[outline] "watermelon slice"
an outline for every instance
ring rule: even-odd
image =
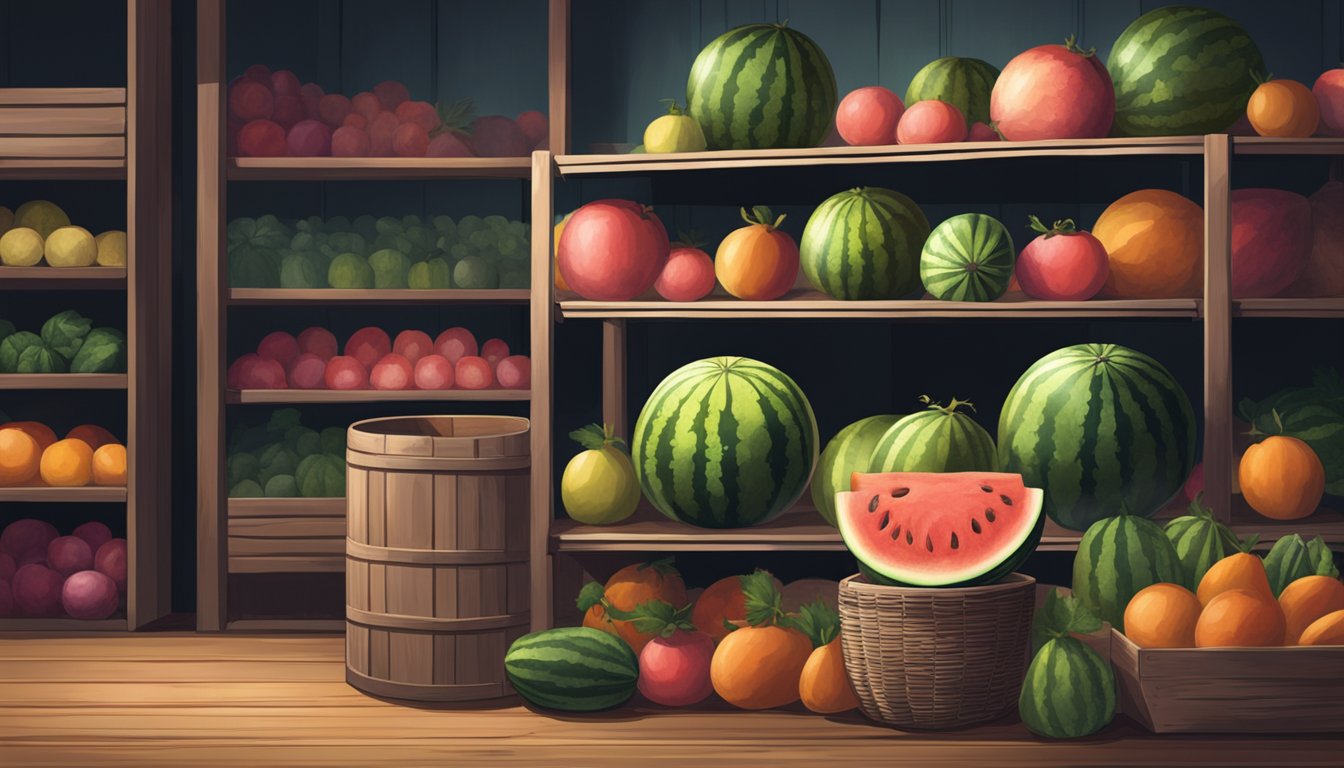
[[[869,580],[889,585],[931,587],[962,586],[991,583],[1014,571],[1035,549],[1043,532],[1042,490],[1025,487],[1021,474],[966,472],[958,473],[854,473],[850,491],[836,494],[838,530]]]

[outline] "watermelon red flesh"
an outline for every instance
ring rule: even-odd
[[[855,474],[851,481],[852,491],[837,493],[837,522],[844,541],[859,562],[880,577],[895,583],[916,586],[947,586],[978,583],[1004,575],[1001,567],[1011,560],[1010,570],[1029,554],[1041,532],[1043,491],[1025,487],[1021,475],[985,472],[956,473],[909,473]]]

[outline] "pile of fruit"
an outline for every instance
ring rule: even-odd
[[[227,385],[230,389],[433,390],[527,389],[530,385],[531,363],[527,355],[511,355],[507,342],[493,337],[478,347],[475,336],[466,328],[452,327],[433,338],[421,330],[403,330],[393,340],[381,327],[363,327],[350,336],[342,351],[334,334],[320,327],[307,328],[296,337],[286,331],[275,331],[262,338],[255,352],[238,357],[227,369]]]
[[[800,700],[810,711],[829,714],[852,710],[859,705],[846,673],[840,648],[836,582],[802,580],[783,587],[765,570],[718,580],[692,601],[671,559],[623,567],[604,584],[589,583],[580,594],[577,605],[585,612],[582,627],[552,629],[518,638],[505,656],[505,671],[515,690],[535,707],[584,713],[622,706],[638,691],[647,701],[672,708],[696,705],[715,695],[734,707],[755,710],[784,707]]]
[[[227,453],[227,481],[229,498],[286,498],[343,497],[345,493],[345,466],[346,430],[339,427],[327,427],[319,431],[303,425],[299,411],[292,409],[276,409],[264,425],[238,425],[232,431]]]
[[[453,217],[439,215],[426,222],[416,215],[376,218],[365,214],[352,220],[339,215],[325,220],[316,216],[288,223],[270,215],[232,220],[227,228],[230,285],[235,288],[337,289],[524,289],[530,287],[530,250],[528,225],[498,215]]]
[[[73,226],[67,213],[54,203],[44,200],[34,200],[22,204],[15,211],[0,205],[0,266],[30,267],[42,264],[59,268],[103,266],[124,268],[127,263],[127,236],[124,231],[110,230],[95,236],[83,227]]]
[[[8,320],[0,319],[0,373],[23,374],[59,373],[91,374],[96,373],[125,373],[127,364],[127,345],[125,333],[110,327],[94,328],[91,321],[74,310],[66,310],[53,316],[42,325],[39,333],[18,330]]]
[[[33,421],[0,423],[0,487],[35,486],[67,487],[100,486],[125,486],[127,481],[127,449],[110,431],[96,425],[82,424],[70,430],[64,439],[58,439],[56,433],[45,424]]]
[[[302,84],[294,72],[254,64],[230,83],[228,91],[228,146],[230,155],[257,157],[502,157],[525,156],[547,146],[548,122],[544,112],[526,111],[515,119],[499,115],[473,117],[470,99],[448,105],[412,100],[406,85],[391,79],[350,97],[337,93],[327,93],[315,83]]]
[[[1323,494],[1344,498],[1344,381],[1337,370],[1321,370],[1316,373],[1310,385],[1287,387],[1259,401],[1244,399],[1238,407],[1238,415],[1246,425],[1237,430],[1258,442],[1247,447],[1240,459],[1236,478],[1238,490],[1253,509],[1271,519],[1288,520],[1299,519],[1315,512]]]
[[[9,524],[0,535],[0,617],[54,618],[65,617],[86,620],[108,619],[123,606],[127,585],[127,541],[122,538],[114,538],[109,528],[98,521],[81,524],[64,537],[49,522],[33,519],[21,519]]]

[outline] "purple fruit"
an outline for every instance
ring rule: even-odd
[[[511,157],[528,156],[533,146],[520,126],[512,119],[505,116],[489,115],[477,118],[471,125],[471,143],[476,155],[483,157]]]
[[[15,615],[16,609],[10,584],[8,580],[0,578],[0,618],[8,618]]]
[[[50,568],[67,577],[79,571],[90,570],[93,566],[93,551],[89,545],[84,539],[74,535],[59,537],[51,542],[48,548],[47,557],[47,562]]]
[[[95,553],[103,544],[112,539],[112,534],[107,525],[96,521],[90,521],[82,524],[74,529],[73,535],[81,538],[89,545],[91,552]]]
[[[66,612],[73,618],[89,620],[106,619],[116,612],[119,606],[119,594],[117,586],[111,578],[95,570],[84,570],[71,575],[64,583],[61,593],[61,602]]]
[[[16,574],[12,586],[13,600],[22,615],[34,617],[52,617],[61,615],[61,595],[64,578],[57,572],[43,565],[37,564],[21,566]]]
[[[55,527],[44,521],[29,518],[16,521],[7,526],[0,535],[0,551],[6,552],[17,562],[34,550],[39,551],[44,558],[48,546],[59,534]]]
[[[289,155],[306,157],[331,156],[331,149],[332,129],[323,122],[316,120],[304,120],[297,123],[288,131],[287,140]]]
[[[12,581],[18,566],[14,558],[6,552],[0,552],[0,580],[8,581]]]
[[[107,576],[114,582],[121,593],[125,592],[127,584],[127,543],[125,539],[114,538],[100,547],[94,558],[95,569]]]

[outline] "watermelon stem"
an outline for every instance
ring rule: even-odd
[[[1078,44],[1076,35],[1071,35],[1065,40],[1064,47],[1069,51],[1075,53],[1087,58],[1095,56],[1096,48],[1094,47],[1085,50]]]
[[[943,406],[940,402],[933,401],[931,397],[927,395],[921,395],[919,398],[920,402],[925,404],[929,410],[937,410],[949,415],[954,414],[959,408],[963,406],[974,412],[975,410],[974,404],[970,401],[965,401],[952,398],[947,406]]]
[[[1073,219],[1056,220],[1052,227],[1047,228],[1041,220],[1036,215],[1029,215],[1029,228],[1037,233],[1043,234],[1047,240],[1057,235],[1069,235],[1077,233],[1076,225]]]
[[[781,214],[776,218],[770,208],[766,206],[752,206],[750,216],[745,207],[741,208],[740,212],[742,219],[750,225],[762,225],[771,231],[777,229],[788,214]]]

